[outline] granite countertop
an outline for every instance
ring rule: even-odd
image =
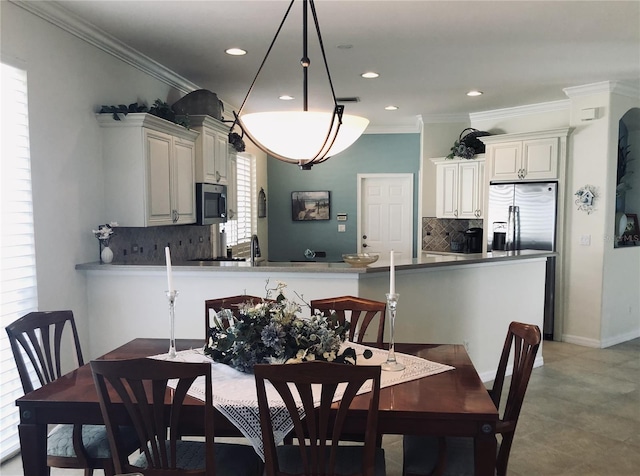
[[[381,260],[366,267],[353,267],[346,263],[314,262],[274,262],[262,260],[252,267],[250,261],[197,261],[177,262],[171,263],[176,271],[215,272],[277,272],[363,274],[389,271],[389,259]],[[396,258],[395,266],[397,271],[435,267],[456,266],[471,264],[489,264],[502,261],[545,258],[551,256],[557,256],[556,252],[536,250],[520,250],[518,251],[496,251],[485,253],[469,254],[422,251],[419,257],[410,259],[402,259]],[[103,264],[96,262],[75,265],[77,270],[88,271],[97,271],[156,270],[165,266],[164,262],[160,263],[140,264],[121,263]]]

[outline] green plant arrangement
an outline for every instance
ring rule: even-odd
[[[283,292],[287,284],[279,283],[276,288],[267,291],[267,300],[273,291],[278,295],[274,301],[264,301],[255,305],[248,303],[240,307],[239,317],[234,317],[230,309],[223,309],[215,316],[204,351],[212,360],[229,365],[238,370],[247,373],[253,372],[253,365],[261,363],[292,363],[315,360],[320,360],[338,363],[356,364],[356,351],[350,347],[340,350],[349,329],[349,321],[341,324],[334,313],[326,317],[320,313],[312,315],[309,319],[298,317],[302,307],[296,302],[285,297]],[[362,356],[370,359],[372,352],[367,350]]]
[[[623,146],[619,140],[618,147],[617,174],[616,189],[616,196],[623,196],[626,192],[632,188],[630,181],[633,171],[628,170],[628,163],[636,159],[629,158],[630,150],[630,145]]]
[[[177,116],[169,104],[160,99],[156,99],[151,109],[144,104],[133,103],[128,105],[121,104],[116,106],[112,105],[110,106],[102,105],[99,114],[112,114],[113,119],[119,121],[121,120],[120,114],[121,115],[125,116],[130,113],[148,113],[182,126],[188,129],[189,127],[189,115]]]

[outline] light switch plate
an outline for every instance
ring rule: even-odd
[[[580,245],[585,246],[590,246],[591,240],[591,235],[587,235],[589,234],[585,235],[581,235],[580,238]]]
[[[344,224],[338,224],[338,232],[346,232],[346,225]]]

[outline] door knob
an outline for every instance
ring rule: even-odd
[[[365,243],[363,243],[362,246],[364,248],[366,248],[368,245]]]
[[[367,239],[367,235],[363,235],[362,237],[363,239]]]

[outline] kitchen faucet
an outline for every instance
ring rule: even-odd
[[[252,266],[255,266],[257,257],[260,257],[261,254],[260,251],[258,238],[256,234],[253,234],[251,238],[250,251],[250,261]]]

